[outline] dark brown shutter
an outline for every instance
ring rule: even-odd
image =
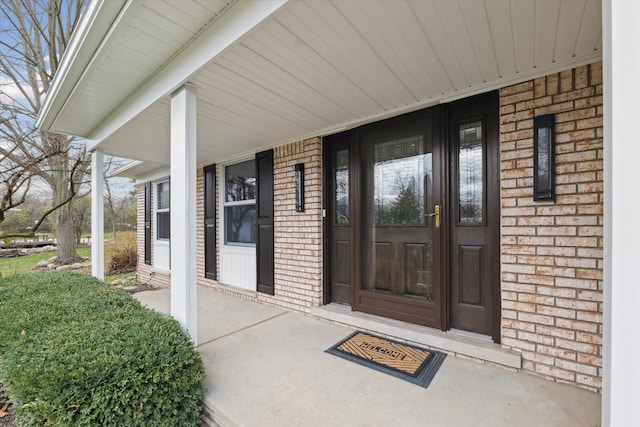
[[[216,170],[215,165],[211,165],[204,168],[204,234],[205,278],[217,280],[216,249]]]
[[[145,264],[151,264],[151,183],[149,182],[145,184],[144,197],[144,260]]]
[[[274,223],[273,219],[274,213],[273,170],[273,149],[256,154],[257,197],[256,203],[257,207],[257,239],[256,250],[257,266],[257,291],[274,295]]]

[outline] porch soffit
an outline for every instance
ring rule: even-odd
[[[377,1],[325,1],[302,0],[289,2],[188,79],[198,88],[198,164],[219,161],[262,148],[342,129],[519,81],[599,60],[602,52],[601,9],[600,1],[522,0],[444,1],[401,0]],[[219,1],[217,9],[202,9],[211,2],[144,2],[113,42],[106,57],[79,89],[74,102],[61,112],[59,125],[69,132],[91,137],[92,132],[120,108],[128,95],[134,93],[177,51],[193,40],[207,23],[229,5]],[[165,92],[158,100],[98,144],[108,153],[163,164],[169,164],[169,95]]]

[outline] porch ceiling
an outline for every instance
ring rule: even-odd
[[[600,60],[602,47],[600,0],[482,0],[434,1],[414,0],[360,1],[334,1],[294,0],[287,3],[187,80],[198,88],[198,164],[203,164],[295,140],[328,133],[556,71]],[[164,67],[208,25],[239,4],[226,1],[161,2],[149,1],[125,3],[125,7],[137,7],[124,23],[116,20],[117,30],[108,35],[108,48],[79,81],[71,102],[67,102],[52,124],[52,129],[92,138],[92,133]],[[98,143],[109,154],[169,165],[169,91],[125,125]]]

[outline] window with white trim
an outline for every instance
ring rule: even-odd
[[[157,221],[156,222],[157,226],[156,231],[156,239],[161,240],[170,240],[170,185],[169,181],[165,181],[156,184],[157,195],[156,214]]]
[[[225,222],[225,243],[235,245],[254,245],[256,241],[256,208],[255,203],[257,187],[256,183],[255,160],[250,160],[232,165],[226,166],[225,171],[224,222]]]

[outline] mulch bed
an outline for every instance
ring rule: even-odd
[[[15,414],[11,410],[10,404],[7,409],[5,406],[6,396],[1,392],[2,388],[0,383],[0,427],[15,427]]]
[[[8,413],[2,418],[0,418],[0,427],[16,427],[15,420],[15,415],[12,413]]]

